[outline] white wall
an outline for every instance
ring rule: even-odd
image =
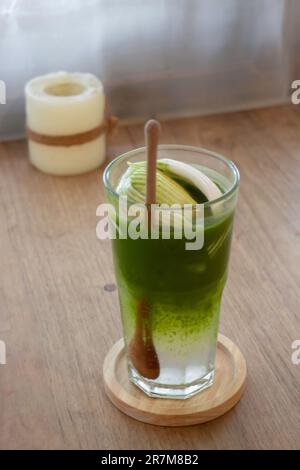
[[[123,118],[131,118],[170,114],[210,113],[233,109],[238,109],[286,101],[288,97],[295,46],[295,38],[299,29],[295,27],[295,12],[299,10],[300,1],[292,0],[50,0],[0,0],[0,79],[5,81],[7,89],[7,104],[0,106],[0,139],[11,138],[22,134],[24,125],[24,112],[23,89],[25,81],[36,75],[61,69],[93,72],[102,78],[106,87],[114,113]]]

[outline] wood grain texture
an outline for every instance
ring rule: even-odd
[[[106,394],[115,406],[125,414],[140,421],[159,426],[167,426],[171,427],[188,426],[207,422],[215,419],[226,413],[238,403],[244,391],[247,372],[246,362],[239,348],[226,336],[219,334],[216,357],[215,376],[213,385],[187,400],[172,400],[153,398],[147,396],[129,381],[126,355],[123,338],[114,344],[105,359],[103,367],[103,374]]]
[[[20,448],[185,449],[237,449],[300,448],[300,367],[291,363],[291,341],[300,338],[299,298],[300,294],[300,107],[273,108],[230,114],[172,121],[162,123],[161,143],[177,143],[203,146],[224,153],[236,162],[241,172],[241,184],[229,276],[223,299],[220,330],[240,346],[246,358],[248,367],[247,387],[242,400],[232,411],[210,423],[188,428],[160,428],[135,421],[117,411],[105,396],[101,365],[109,349],[122,334],[116,291],[111,288],[114,283],[110,243],[96,240],[96,207],[104,199],[100,171],[77,177],[51,177],[38,172],[28,162],[25,142],[0,144],[0,256],[1,268],[0,291],[0,338],[6,342],[8,363],[0,368],[0,448]],[[144,143],[143,125],[119,128],[109,149],[110,158]]]

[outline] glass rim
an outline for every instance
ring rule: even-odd
[[[204,208],[210,207],[223,201],[232,195],[239,186],[240,178],[239,170],[233,161],[226,157],[218,153],[202,147],[193,146],[176,144],[162,144],[158,146],[158,150],[180,150],[206,154],[223,162],[230,170],[234,176],[234,182],[224,194],[218,198],[211,201],[207,201],[203,203]],[[120,196],[113,188],[109,179],[111,171],[118,163],[125,160],[129,157],[146,151],[146,147],[144,146],[126,152],[113,159],[106,167],[103,174],[103,182],[105,187],[110,193],[119,198]]]

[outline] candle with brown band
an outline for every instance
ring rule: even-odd
[[[101,82],[94,75],[88,74],[59,72],[38,77],[28,82],[25,88],[27,124],[27,134],[29,146],[29,157],[32,164],[39,169],[47,173],[61,175],[69,175],[83,173],[99,167],[105,159],[106,149],[106,138],[112,131],[117,123],[117,119],[110,114]]]

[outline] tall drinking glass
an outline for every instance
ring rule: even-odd
[[[113,241],[114,262],[122,316],[125,343],[127,351],[129,378],[148,395],[169,398],[187,398],[212,384],[214,379],[215,358],[221,298],[226,281],[235,207],[239,182],[239,173],[233,162],[213,152],[200,148],[176,145],[160,145],[158,151],[158,159],[167,158],[181,161],[199,169],[215,182],[222,192],[222,196],[215,200],[203,203],[204,233],[204,242],[202,248],[197,250],[186,250],[186,238],[154,239],[122,239],[118,236]],[[119,204],[119,196],[116,189],[121,177],[128,167],[128,163],[146,161],[146,148],[141,148],[129,152],[117,158],[108,165],[104,174],[104,183],[108,201],[117,209]],[[117,228],[121,220],[117,218]]]

